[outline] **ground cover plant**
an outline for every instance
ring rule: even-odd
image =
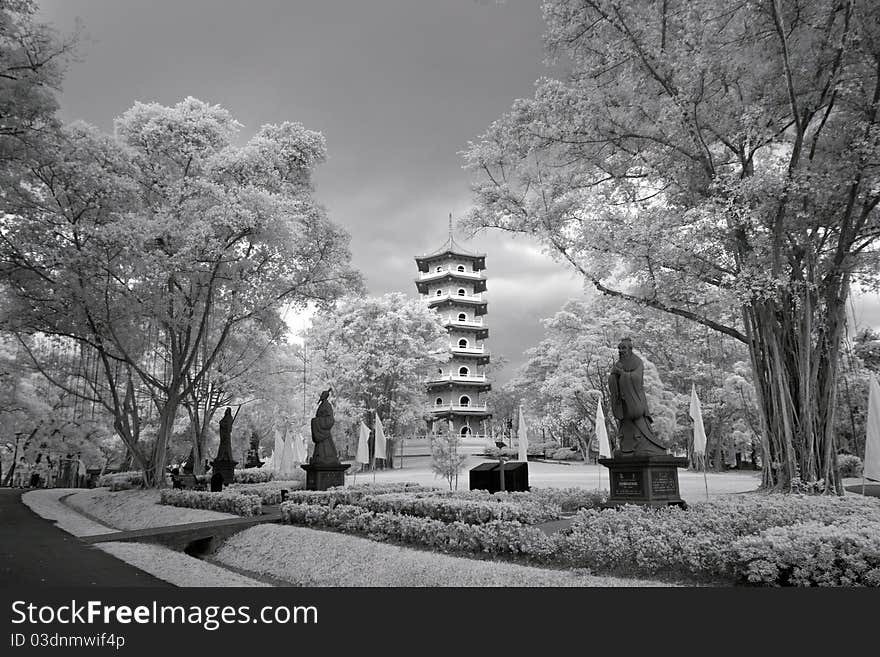
[[[871,498],[765,494],[743,494],[690,505],[685,511],[676,507],[652,508],[629,505],[616,509],[602,509],[603,495],[598,491],[538,489],[528,493],[446,492],[411,486],[406,490],[335,489],[319,492],[300,492],[281,507],[284,523],[324,527],[380,540],[415,545],[450,553],[500,556],[540,565],[584,569],[598,573],[691,579],[704,582],[783,586],[880,585],[880,501]],[[574,513],[570,527],[556,532],[545,532],[539,524],[559,517],[562,508]]]

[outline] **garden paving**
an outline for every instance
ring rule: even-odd
[[[66,586],[141,587],[168,587],[172,585],[91,546],[69,534],[30,510],[21,501],[22,489],[0,489],[0,582],[3,587],[22,586]]]

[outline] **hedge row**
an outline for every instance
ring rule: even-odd
[[[246,495],[234,492],[212,492],[174,489],[161,489],[160,494],[160,503],[167,505],[200,509],[236,514],[242,516],[254,516],[261,514],[261,504],[260,497],[256,495]]]
[[[378,513],[394,513],[411,516],[430,518],[446,522],[463,522],[467,524],[484,524],[496,520],[516,521],[526,524],[535,524],[560,518],[560,510],[558,506],[544,504],[505,502],[489,500],[471,500],[450,498],[434,495],[422,494],[392,493],[379,495],[366,495],[355,502],[356,505]]]
[[[247,484],[232,484],[223,489],[225,491],[247,495],[253,495],[258,497],[263,505],[276,505],[282,503],[282,491],[285,490],[289,491],[298,489],[303,487],[302,482],[292,481],[286,482],[282,484],[272,481],[268,482]]]
[[[347,532],[364,535],[377,540],[392,540],[427,547],[445,552],[529,555],[536,559],[552,553],[552,545],[547,535],[539,529],[513,521],[492,521],[477,525],[460,522],[445,522],[429,518],[409,516],[392,513],[377,513],[355,505],[341,504],[336,506],[301,504],[286,502],[281,507],[283,521],[289,524],[322,526],[335,528]]]
[[[271,481],[274,477],[274,473],[271,469],[253,468],[246,468],[242,469],[235,469],[233,473],[233,483],[263,483]]]
[[[595,572],[696,577],[705,580],[724,580],[743,584],[785,586],[880,586],[880,503],[872,498],[789,495],[740,495],[692,505],[687,509],[626,506],[616,509],[585,508],[576,515],[570,529],[547,536],[540,530],[517,521],[497,520],[476,524],[389,512],[375,500],[392,497],[386,507],[399,511],[470,499],[487,504],[547,504],[562,499],[571,504],[595,504],[603,499],[597,491],[541,491],[490,495],[474,491],[463,494],[416,492],[406,504],[397,496],[352,496],[356,504],[341,501],[343,491],[336,491],[333,497],[302,497],[299,501],[282,504],[283,519],[287,523],[328,526],[382,540],[393,540],[446,551],[522,555],[535,563],[591,569]]]
[[[561,564],[607,572],[623,572],[647,575],[662,573],[686,574],[711,579],[723,578],[745,583],[780,585],[817,585],[840,579],[833,569],[819,577],[811,568],[818,563],[834,563],[844,557],[841,546],[864,545],[858,526],[876,527],[880,521],[880,506],[874,500],[790,495],[745,495],[692,505],[686,511],[675,507],[656,509],[628,506],[615,511],[586,510],[577,515],[569,531],[554,535],[555,557]],[[851,575],[852,583],[871,584],[871,571],[880,561],[880,551],[863,553],[867,566]],[[773,546],[781,544],[780,535],[802,548],[786,555],[784,550]],[[763,548],[778,567],[774,570],[759,562]],[[814,575],[790,577],[792,568]],[[824,532],[817,532],[816,527],[825,527]]]

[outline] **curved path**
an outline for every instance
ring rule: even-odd
[[[123,562],[67,533],[36,514],[21,502],[22,490],[3,488],[0,492],[0,588],[26,585],[40,587],[58,586],[143,587],[168,587],[172,585]]]

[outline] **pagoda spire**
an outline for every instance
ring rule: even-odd
[[[448,220],[449,222],[448,224],[449,240],[451,244],[453,240],[453,217],[451,212],[450,211]]]

